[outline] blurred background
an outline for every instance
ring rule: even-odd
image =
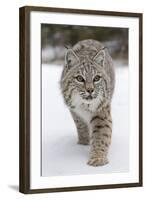
[[[79,41],[82,40],[89,39],[93,39],[97,40],[101,42],[108,48],[109,52],[114,60],[114,61],[123,62],[126,64],[128,63],[128,29],[126,28],[120,28],[104,27],[82,26],[70,25],[42,24],[41,30],[42,62],[44,64],[54,63],[55,64],[63,64],[66,47],[71,47]]]

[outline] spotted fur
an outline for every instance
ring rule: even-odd
[[[108,152],[111,141],[112,129],[111,106],[111,102],[113,94],[115,83],[115,74],[112,59],[109,54],[108,51],[100,42],[91,39],[81,41],[74,45],[72,49],[68,49],[65,58],[65,63],[60,82],[61,88],[65,103],[69,108],[77,128],[78,136],[78,143],[86,145],[90,143],[90,154],[88,162],[89,165],[96,166],[104,165],[108,163]]]

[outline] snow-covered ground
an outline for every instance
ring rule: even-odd
[[[115,92],[112,103],[113,129],[112,143],[110,148],[109,155],[109,159],[110,163],[104,166],[98,167],[93,167],[86,164],[88,159],[89,151],[89,146],[86,146],[77,144],[77,135],[75,125],[70,114],[68,110],[65,106],[60,91],[59,87],[59,83],[62,67],[55,65],[43,65],[42,68],[42,176],[51,176],[74,175],[89,174],[106,173],[127,172],[129,168],[129,139],[128,102],[128,67],[124,66],[120,67],[121,66],[116,67],[116,85]]]

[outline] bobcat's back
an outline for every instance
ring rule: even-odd
[[[95,58],[94,57],[100,49],[103,49],[104,47],[101,43],[95,40],[89,39],[87,40],[79,41],[78,43],[73,46],[73,49],[76,54],[80,57],[89,57],[91,59]]]

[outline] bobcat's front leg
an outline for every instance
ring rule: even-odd
[[[102,113],[98,113],[94,116],[93,117],[90,122],[91,128],[91,135],[90,142],[91,146],[90,153],[90,157],[88,163],[90,165],[95,166],[99,166],[104,165],[108,163],[108,158],[107,158],[109,147],[111,142],[112,128],[112,122],[110,112],[110,110],[108,109],[103,112],[102,110]]]
[[[89,143],[89,131],[87,126],[83,121],[76,113],[72,112],[71,113],[72,115],[75,123],[76,125],[77,130],[78,134],[78,144],[88,145]]]

